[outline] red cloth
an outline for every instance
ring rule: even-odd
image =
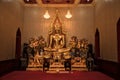
[[[104,74],[100,72],[89,72],[85,71],[87,72],[75,71],[67,73],[47,73],[39,71],[16,71],[12,72],[8,74],[6,74],[6,75],[1,77],[0,80],[115,80],[111,78]]]

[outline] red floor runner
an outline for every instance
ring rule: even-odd
[[[12,72],[6,75],[1,77],[0,80],[115,80],[111,78],[102,73],[98,72],[83,72],[77,71],[65,73],[48,73],[37,71],[16,71]]]

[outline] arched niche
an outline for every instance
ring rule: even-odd
[[[15,57],[16,59],[20,59],[21,53],[21,33],[20,28],[18,28],[16,34],[16,46]]]
[[[118,56],[118,61],[120,64],[120,19],[119,17],[117,24],[117,44]]]
[[[100,38],[99,31],[100,30],[96,29],[95,36],[95,58],[99,58],[100,56]]]

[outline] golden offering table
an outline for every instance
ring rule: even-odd
[[[53,62],[55,63],[51,64],[49,70],[52,71],[60,70],[61,72],[61,70],[64,71],[65,71],[64,64],[63,64],[60,62]]]

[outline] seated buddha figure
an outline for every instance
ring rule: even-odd
[[[66,47],[66,40],[65,42],[66,38],[65,40],[65,35],[62,31],[62,26],[58,17],[57,16],[52,26],[52,29],[49,34],[49,38],[47,39],[49,39],[48,48],[53,51],[57,51]]]
[[[48,40],[49,42],[48,43],[48,47],[44,48],[44,50],[48,52],[53,52],[51,53],[53,57],[54,58],[57,60],[58,60],[62,58],[62,54],[66,52],[69,52],[70,49],[68,48],[66,48],[66,36],[62,31],[62,26],[60,21],[58,17],[58,15],[55,19],[53,24],[52,25],[51,30],[49,34]]]
[[[54,27],[55,28],[53,33],[50,34],[50,36],[49,47],[55,49],[59,49],[65,47],[65,36],[62,32],[60,26],[56,24]]]

